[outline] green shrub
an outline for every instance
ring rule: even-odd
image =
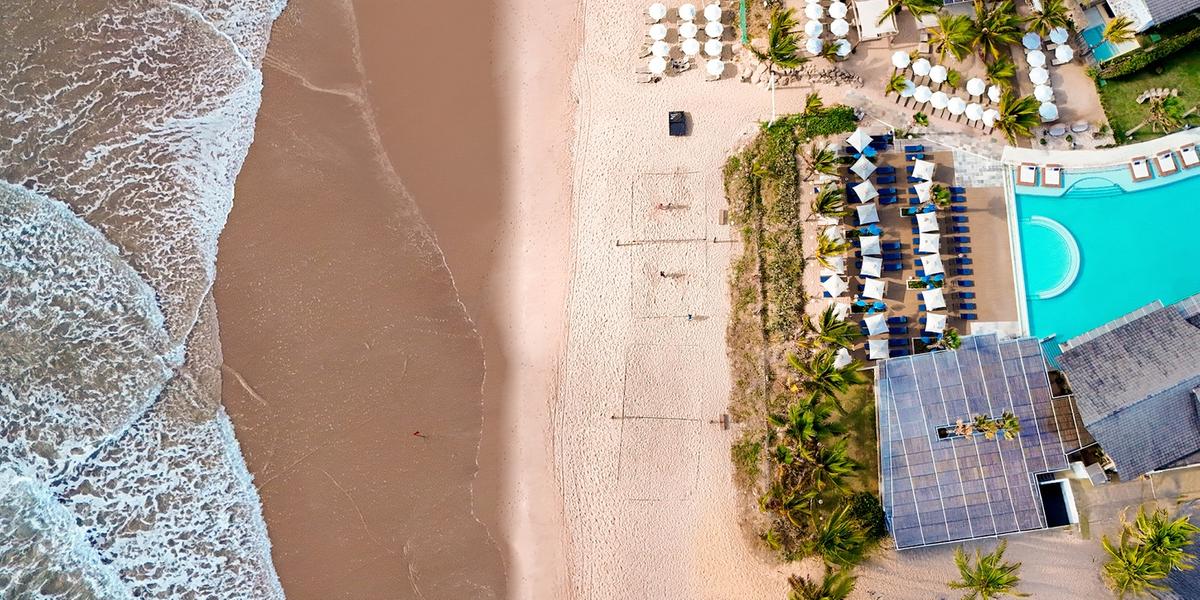
[[[1165,39],[1147,48],[1140,48],[1110,60],[1098,72],[1099,78],[1118,78],[1135,73],[1187,47],[1200,38],[1200,27],[1186,33]]]
[[[731,456],[738,476],[744,482],[751,482],[758,478],[760,466],[759,460],[762,450],[762,443],[756,439],[754,434],[750,434],[731,446]]]
[[[874,543],[884,538],[888,534],[885,514],[879,499],[870,492],[863,491],[855,494],[850,498],[850,515],[862,531],[869,542]]]

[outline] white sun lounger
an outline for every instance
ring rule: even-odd
[[[1043,187],[1048,187],[1061,188],[1063,184],[1062,177],[1062,165],[1046,165],[1043,167],[1042,184]]]
[[[1181,158],[1184,168],[1191,168],[1200,165],[1200,156],[1197,155],[1196,146],[1190,145],[1180,148],[1178,152]]]
[[[1136,181],[1140,181],[1148,179],[1152,177],[1146,157],[1135,157],[1129,164],[1133,180]]]
[[[1034,186],[1037,182],[1037,170],[1036,166],[1030,163],[1022,163],[1018,169],[1017,180],[1017,185]]]
[[[1159,154],[1155,157],[1159,174],[1163,176],[1173,174],[1179,170],[1172,151],[1166,151]]]

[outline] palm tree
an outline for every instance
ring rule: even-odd
[[[828,237],[823,231],[819,236],[817,242],[817,248],[814,256],[819,263],[824,266],[829,268],[833,268],[830,258],[844,254],[848,251],[849,246],[845,241]]]
[[[845,438],[831,446],[821,446],[813,456],[810,474],[814,488],[819,493],[829,491],[845,492],[846,488],[846,478],[860,469],[860,465],[849,456],[848,442]]]
[[[890,17],[899,13],[900,9],[906,9],[913,17],[918,17],[937,13],[942,6],[942,0],[891,0],[888,6],[878,19],[877,24],[881,24]]]
[[[897,94],[897,102],[899,101],[901,92],[905,89],[908,80],[903,74],[894,74],[888,81],[884,88],[885,96],[893,93]]]
[[[972,41],[985,61],[998,59],[1008,46],[1018,41],[1021,36],[1021,19],[1017,14],[1012,0],[1003,0],[990,6],[982,0],[974,0],[975,15]]]
[[[793,575],[788,578],[788,582],[791,589],[788,596],[788,600],[845,600],[854,589],[856,585],[856,578],[849,569],[834,570],[827,566],[823,577],[819,583],[808,578]]]
[[[800,52],[799,36],[794,32],[798,24],[793,8],[781,9],[777,8],[771,16],[768,28],[767,47],[765,52],[751,47],[752,51],[760,60],[769,63],[770,79],[770,85],[772,93],[772,114],[771,123],[775,120],[774,110],[775,74],[775,68],[794,69],[804,64],[808,60]]]
[[[943,61],[947,52],[960,61],[971,52],[974,35],[972,23],[969,17],[942,12],[937,15],[937,25],[930,31],[931,47]]]
[[[807,328],[814,333],[813,344],[828,347],[842,347],[849,348],[861,334],[857,326],[839,317],[832,305],[823,310],[818,320],[814,322],[810,319],[806,319]]]
[[[1021,428],[1019,419],[1011,411],[1003,411],[1000,417],[995,421],[998,428],[1006,440],[1013,440],[1019,435]]]
[[[959,332],[954,328],[947,328],[938,344],[942,347],[951,350],[958,349],[961,345],[961,340]]]
[[[822,522],[814,524],[814,535],[809,544],[810,552],[821,555],[828,564],[847,566],[859,562],[865,553],[867,541],[862,530],[849,514],[850,504],[845,503]]]
[[[1147,121],[1154,130],[1165,132],[1174,130],[1182,126],[1184,110],[1179,98],[1172,96],[1160,96],[1149,99],[1149,115]]]
[[[820,174],[829,175],[837,175],[838,171],[838,158],[835,152],[830,148],[814,143],[802,157],[806,167],[806,174],[805,181],[808,181]]]
[[[1068,10],[1064,0],[1041,0],[1042,11],[1034,11],[1026,20],[1030,30],[1035,32],[1042,36],[1047,36],[1052,29],[1061,27],[1066,28],[1069,24]]]
[[[913,115],[913,120],[916,125],[925,126],[929,126],[929,120],[928,116],[922,112],[918,112]]]
[[[1007,90],[1003,93],[998,109],[999,116],[995,120],[995,128],[1001,131],[1005,136],[1010,144],[1015,144],[1018,137],[1023,136],[1027,137],[1032,135],[1032,130],[1041,123],[1039,112],[1039,102],[1032,96],[1017,97],[1012,90]]]
[[[761,510],[777,514],[797,527],[802,527],[803,520],[810,507],[808,499],[798,493],[792,488],[776,481],[769,487],[767,491],[759,500]]]
[[[818,92],[810,92],[805,99],[805,107],[803,113],[807,115],[812,115],[821,111],[824,106],[823,101]]]
[[[1186,551],[1196,533],[1200,532],[1200,528],[1191,523],[1189,516],[1182,516],[1172,520],[1166,510],[1160,509],[1148,514],[1140,507],[1136,519],[1131,523],[1126,522],[1122,514],[1123,526],[1130,529],[1132,536],[1148,549],[1151,555],[1157,557],[1168,572],[1175,570],[1190,570],[1194,567],[1190,564],[1197,558]]]
[[[934,184],[931,189],[931,197],[934,204],[939,207],[945,207],[950,205],[951,195],[948,189],[939,184]]]
[[[1134,38],[1135,34],[1134,27],[1132,20],[1126,16],[1122,15],[1118,15],[1107,23],[1102,33],[1101,39],[1114,45],[1130,41]]]
[[[961,579],[947,584],[951,589],[968,590],[962,600],[992,600],[1007,595],[1023,597],[1028,595],[1015,590],[1020,580],[1016,574],[1022,563],[1006,563],[1002,561],[1007,542],[1002,541],[992,553],[983,556],[978,549],[975,553],[975,564],[973,565],[960,545],[955,551],[955,563],[959,570]]]
[[[845,434],[845,428],[831,419],[833,415],[833,407],[827,402],[822,400],[814,393],[808,399],[791,404],[786,415],[773,414],[768,416],[768,422],[774,427],[779,428],[784,440],[790,442],[798,451],[792,454],[808,455],[807,449],[821,440]]]
[[[794,354],[789,354],[787,358],[789,363],[795,371],[801,375],[804,380],[802,385],[807,391],[820,394],[835,401],[838,394],[846,392],[850,386],[859,384],[863,382],[863,378],[859,371],[860,365],[856,360],[840,368],[835,366],[836,354],[833,349],[825,349],[817,353],[806,362],[801,360]]]
[[[1121,599],[1129,595],[1140,597],[1151,591],[1159,591],[1169,589],[1160,582],[1167,577],[1169,571],[1161,561],[1149,551],[1145,545],[1131,542],[1129,529],[1124,527],[1117,545],[1113,544],[1106,535],[1102,539],[1102,546],[1111,558],[1102,568],[1102,575],[1109,588]]]
[[[986,65],[986,78],[991,84],[998,85],[1005,89],[1011,88],[1013,79],[1016,73],[1016,67],[1012,60],[1005,56],[1001,56],[992,62]]]
[[[831,183],[821,188],[814,198],[810,206],[812,214],[817,216],[833,218],[840,218],[848,214],[845,202],[845,193],[841,187]]]

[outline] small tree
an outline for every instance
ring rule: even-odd
[[[823,557],[827,564],[847,566],[855,564],[863,558],[867,547],[867,541],[863,531],[850,515],[850,504],[844,504],[822,521],[813,525],[814,535],[808,546],[809,551]]]
[[[788,578],[788,582],[791,589],[788,596],[788,600],[845,600],[854,589],[856,585],[856,577],[847,569],[835,570],[827,566],[820,582],[804,577],[793,575]]]
[[[808,115],[813,115],[819,113],[824,107],[823,101],[818,92],[810,92],[805,99],[805,106],[803,114]]]
[[[973,44],[985,61],[997,60],[1008,47],[1020,40],[1022,19],[1018,15],[1012,0],[1004,0],[994,3],[986,3],[982,0],[975,0],[974,6],[975,10]]]
[[[916,125],[927,127],[929,124],[929,119],[927,115],[922,112],[918,112],[913,115],[913,120]]]
[[[820,175],[837,175],[838,171],[838,159],[836,153],[832,150],[818,144],[812,144],[802,157],[806,170],[806,181],[810,180]]]
[[[955,562],[960,574],[961,580],[949,582],[948,586],[952,589],[967,590],[964,600],[992,600],[1007,595],[1017,597],[1024,597],[1028,595],[1016,590],[1019,580],[1017,573],[1022,563],[1007,563],[1002,560],[1007,543],[1002,540],[993,553],[982,555],[979,550],[975,550],[975,559],[973,565],[961,546],[955,550]]]
[[[1013,79],[1016,73],[1016,67],[1012,60],[1004,56],[1002,56],[987,64],[985,72],[987,80],[992,84],[997,85],[1005,89],[1011,88]]]
[[[1108,42],[1114,44],[1118,44],[1130,41],[1135,37],[1134,26],[1132,20],[1124,15],[1118,15],[1108,22],[1103,31],[1101,37],[1102,41]]]
[[[831,183],[822,187],[815,196],[810,206],[812,214],[816,216],[835,218],[840,218],[847,215],[844,192],[840,186]]]
[[[1179,98],[1172,96],[1160,96],[1149,99],[1149,113],[1148,122],[1154,130],[1162,132],[1172,131],[1182,126],[1184,110]]]
[[[901,74],[894,74],[888,81],[884,88],[885,96],[894,93],[898,96],[897,101],[899,100],[899,96],[906,87],[908,82],[907,78]]]
[[[1027,21],[1030,30],[1044,36],[1048,35],[1050,30],[1061,27],[1065,28],[1070,24],[1068,8],[1063,0],[1041,0],[1042,10],[1032,12]]]
[[[951,201],[951,195],[948,189],[939,184],[936,184],[931,187],[931,197],[934,204],[939,207],[946,207],[950,205]]]
[[[943,334],[940,344],[945,348],[951,350],[958,349],[961,345],[961,339],[958,331],[954,328],[948,328]]]
[[[814,257],[821,265],[829,268],[833,268],[831,258],[845,254],[848,250],[849,246],[845,241],[828,237],[823,231],[819,236],[817,242],[817,248]]]
[[[946,83],[950,88],[955,90],[959,89],[962,84],[962,75],[959,71],[952,69],[948,69],[947,74]]]

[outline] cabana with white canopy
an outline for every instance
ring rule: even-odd
[[[879,196],[878,192],[870,180],[857,183],[852,189],[860,202],[867,202]]]
[[[932,197],[932,182],[928,181],[924,181],[916,183],[912,186],[916,193],[920,202],[929,202]]]
[[[840,369],[850,364],[853,360],[849,352],[846,348],[839,348],[835,355],[835,359],[833,365],[835,369]]]
[[[940,234],[936,233],[921,233],[919,236],[918,252],[927,254],[932,253],[938,253],[940,249]]]
[[[859,273],[864,276],[877,278],[882,276],[882,266],[883,262],[881,257],[875,257],[867,256],[863,258],[863,265]]]
[[[945,273],[940,255],[936,254],[931,254],[918,257],[926,274],[930,276]]]
[[[845,242],[845,237],[840,229],[836,226],[828,226],[823,232],[824,236],[831,240]]]
[[[864,256],[879,256],[882,254],[880,236],[860,236],[861,251]]]
[[[935,212],[923,212],[917,214],[918,229],[920,233],[935,233],[939,231],[939,226]]]
[[[922,301],[926,306],[926,310],[934,310],[945,309],[946,305],[943,292],[941,288],[932,288],[921,292]]]
[[[864,151],[865,148],[869,146],[872,140],[870,135],[869,135],[861,128],[857,128],[846,140],[850,145],[860,152]]]
[[[870,177],[871,174],[875,172],[876,168],[875,164],[870,160],[864,156],[860,156],[851,167],[851,171],[864,180]]]
[[[868,355],[871,360],[879,360],[889,358],[888,341],[883,339],[870,339],[868,342]]]
[[[869,335],[882,335],[888,333],[888,328],[886,322],[886,317],[884,313],[874,314],[863,319]]]
[[[826,278],[821,284],[825,291],[833,297],[837,297],[840,296],[846,292],[848,288],[848,284],[845,279],[837,275]]]
[[[940,334],[944,333],[946,327],[947,319],[946,315],[938,313],[929,313],[926,317],[926,322],[925,331],[931,333]]]
[[[828,256],[824,258],[830,267],[822,271],[822,275],[826,275],[835,273],[838,274],[845,274],[845,256]]]
[[[856,207],[858,219],[860,225],[866,225],[879,222],[878,212],[875,203],[872,202],[859,205]]]
[[[914,162],[912,176],[921,179],[928,181],[932,180],[934,176],[936,166],[934,162],[919,159]]]
[[[880,279],[866,279],[864,282],[864,290],[862,294],[864,297],[872,299],[881,300],[884,298],[886,291],[886,285],[884,280]]]
[[[860,41],[879,39],[887,35],[895,35],[898,31],[895,15],[890,13],[885,19],[884,14],[888,11],[890,0],[855,0],[854,6],[857,17],[856,21],[858,28]]]

